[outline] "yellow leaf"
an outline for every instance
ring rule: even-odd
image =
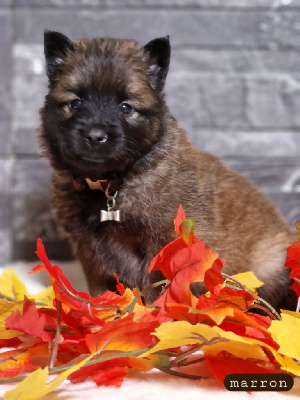
[[[21,281],[20,280],[16,272],[11,268],[7,268],[3,273],[0,278],[0,294],[6,296],[15,300],[23,300],[24,296],[25,295],[29,296],[28,295],[25,284]]]
[[[300,365],[296,363],[293,359],[287,356],[282,356],[277,352],[273,349],[270,349],[272,352],[277,362],[281,365],[282,369],[286,370],[288,372],[292,373],[297,376],[300,376]]]
[[[29,298],[35,302],[39,307],[39,304],[44,304],[44,306],[42,307],[54,308],[53,303],[54,298],[54,294],[53,287],[51,286],[48,287],[40,291],[36,294],[34,295],[30,295]]]
[[[300,313],[298,312],[286,310],[281,310],[281,315],[283,314],[287,314],[292,316],[296,318],[296,319],[300,319]]]
[[[38,400],[42,397],[56,389],[69,375],[79,369],[88,361],[94,356],[94,353],[76,365],[63,372],[50,382],[47,385],[47,380],[49,373],[48,367],[42,369],[40,368],[32,373],[28,376],[20,383],[16,387],[9,391],[4,395],[4,400]]]
[[[272,321],[271,325],[268,330],[273,336],[276,341],[280,346],[278,352],[286,356],[300,360],[300,339],[299,341],[300,333],[300,318],[286,313],[281,313],[282,321]]]
[[[224,331],[217,326],[211,327],[201,323],[193,325],[186,321],[177,321],[175,322],[167,322],[156,328],[154,335],[160,340],[155,346],[145,353],[144,353],[139,357],[146,357],[151,354],[161,350],[189,345],[203,345],[202,350],[210,354],[215,355],[220,351],[225,350],[238,357],[243,359],[252,358],[264,361],[268,361],[268,359],[260,345],[264,345],[264,343],[248,338],[242,337],[231,332]]]
[[[240,273],[232,276],[237,280],[253,293],[257,293],[256,289],[262,286],[264,283],[258,279],[252,271],[247,271],[249,272]]]
[[[12,299],[12,300],[23,300],[25,294],[29,299],[30,299],[37,303],[44,303],[44,305],[53,308],[53,302],[54,296],[53,287],[51,286],[42,290],[36,294],[29,294],[24,283],[20,280],[16,272],[11,268],[7,268],[0,277],[0,295],[2,295]]]
[[[23,308],[23,301],[11,302],[8,301],[3,299],[0,299],[0,339],[9,339],[17,336],[24,333],[18,331],[12,330],[6,330],[5,327],[5,322],[7,317],[10,316],[13,311],[20,310],[20,312]]]

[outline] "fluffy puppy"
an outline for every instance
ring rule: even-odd
[[[188,217],[195,219],[196,235],[227,260],[224,271],[230,274],[251,270],[265,283],[259,293],[276,307],[294,307],[289,289],[288,270],[283,268],[287,247],[296,239],[279,212],[248,180],[228,168],[215,156],[196,150],[189,142],[184,132],[170,113],[164,99],[163,89],[169,66],[170,46],[168,37],[158,38],[141,47],[136,41],[107,38],[85,39],[74,42],[61,33],[45,31],[45,54],[49,88],[41,114],[41,125],[39,139],[43,155],[49,159],[53,169],[53,200],[58,224],[69,239],[76,257],[81,261],[91,294],[95,296],[107,289],[113,290],[115,286],[114,272],[126,286],[144,288],[150,281],[147,269],[152,258],[175,237],[173,223],[179,204],[183,205]]]

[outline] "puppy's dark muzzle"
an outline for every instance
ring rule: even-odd
[[[85,137],[88,142],[91,146],[98,146],[106,142],[108,138],[108,136],[106,132],[104,130],[100,129],[92,129],[90,132],[85,135]]]

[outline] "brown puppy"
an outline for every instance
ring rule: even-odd
[[[223,270],[229,274],[251,270],[265,283],[260,294],[277,308],[295,306],[288,303],[293,297],[289,291],[288,270],[283,268],[287,247],[296,239],[277,210],[249,181],[227,167],[216,157],[196,150],[189,142],[185,133],[170,114],[164,100],[163,89],[169,66],[170,46],[168,37],[155,39],[142,48],[136,41],[101,38],[73,42],[60,33],[45,31],[45,53],[49,88],[44,107],[41,111],[42,123],[38,138],[44,155],[49,159],[53,168],[54,203],[58,223],[70,240],[76,257],[81,261],[91,293],[95,295],[115,287],[114,272],[126,286],[144,288],[150,281],[147,271],[150,260],[175,237],[173,223],[179,204],[183,205],[187,216],[195,221],[196,235],[228,261]]]

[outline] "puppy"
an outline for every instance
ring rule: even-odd
[[[135,41],[106,38],[84,39],[74,42],[61,33],[45,31],[45,54],[49,88],[41,114],[41,127],[39,131],[39,141],[43,155],[49,159],[53,169],[53,200],[58,224],[69,239],[76,257],[81,261],[91,294],[95,297],[107,289],[115,290],[114,272],[125,285],[142,289],[159,276],[149,277],[147,270],[151,259],[167,244],[175,238],[173,223],[179,204],[183,205],[187,216],[195,221],[196,235],[228,261],[223,271],[230,274],[251,270],[265,283],[259,294],[276,307],[295,307],[289,287],[288,271],[284,266],[287,247],[296,239],[278,211],[248,180],[225,166],[215,156],[196,150],[189,142],[184,132],[170,113],[164,99],[163,90],[170,62],[170,46],[168,37],[154,39],[143,47]]]

